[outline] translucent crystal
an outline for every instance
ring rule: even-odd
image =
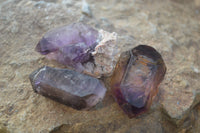
[[[37,93],[50,98],[66,105],[71,106],[71,107],[79,110],[84,109],[88,109],[96,104],[103,99],[104,95],[105,95],[106,89],[102,83],[97,79],[71,70],[65,69],[52,68],[50,67],[45,66],[33,72],[29,77],[34,90]]]
[[[95,47],[97,44],[98,39],[99,35],[98,36],[98,31],[92,28],[85,24],[81,23],[73,23],[73,24],[66,26],[60,27],[52,30],[46,33],[42,39],[41,39],[36,47],[36,51],[37,51],[44,55],[48,55],[48,58],[56,60],[61,63],[67,65],[75,66],[77,63],[81,63],[86,61],[90,59],[91,52]]]
[[[155,95],[157,94],[159,85],[163,79],[166,72],[166,67],[164,62],[160,54],[153,48],[149,46],[144,45],[140,45],[129,51],[123,53],[120,57],[119,62],[118,62],[111,81],[111,87],[113,91],[113,94],[117,101],[120,106],[129,117],[133,117],[138,115],[144,112],[149,109],[150,106]]]

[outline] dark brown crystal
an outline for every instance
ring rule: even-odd
[[[157,94],[159,85],[164,78],[164,76],[166,72],[166,67],[164,62],[160,54],[153,48],[149,46],[145,45],[140,45],[129,51],[122,53],[118,62],[111,80],[111,89],[112,87],[113,94],[116,100],[120,106],[129,117],[131,118],[140,114],[146,111],[150,108],[153,99],[156,94]]]
[[[103,99],[104,96],[106,92],[106,89],[99,79],[97,79],[90,76],[79,73],[71,70],[65,69],[53,68],[46,66],[43,67],[38,69],[32,73],[31,73],[29,77],[33,88],[35,92],[42,95],[47,97],[78,110],[87,109],[88,109],[94,106]]]

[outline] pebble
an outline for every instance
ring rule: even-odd
[[[82,12],[83,14],[88,16],[91,17],[92,17],[92,14],[89,4],[84,0],[82,2]]]

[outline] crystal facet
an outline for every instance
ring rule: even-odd
[[[50,31],[46,33],[42,39],[41,39],[36,47],[36,51],[37,51],[44,55],[48,55],[48,58],[56,60],[61,63],[65,65],[69,65],[73,67],[78,63],[81,63],[86,61],[90,59],[91,53],[97,44],[98,39],[99,35],[98,36],[98,31],[92,28],[85,24],[81,23],[73,23],[73,24],[66,26],[57,28]]]
[[[71,70],[65,69],[52,68],[50,67],[45,66],[33,72],[29,77],[32,85],[35,92],[64,104],[70,106],[75,109],[81,110],[82,109],[88,109],[96,104],[103,99],[104,95],[105,95],[106,89],[102,83],[97,79]]]
[[[121,54],[120,58],[117,64],[113,75],[111,81],[111,86],[113,93],[114,96],[120,106],[124,111],[130,118],[138,115],[144,112],[149,109],[150,106],[155,95],[157,94],[159,85],[163,79],[166,72],[166,67],[164,62],[160,54],[153,48],[149,46],[144,45],[140,45],[129,51],[125,52]]]
[[[79,22],[80,23],[74,23],[70,25],[61,27],[60,28],[56,28],[46,33],[42,39],[39,42],[36,47],[36,51],[40,52],[41,54],[46,55],[47,58],[51,60],[55,60],[60,63],[66,66],[79,72],[82,72],[91,75],[95,77],[101,77],[102,75],[107,76],[111,75],[113,71],[117,61],[119,57],[119,52],[117,47],[116,49],[116,45],[117,33],[111,33],[101,30],[97,30],[83,23]]]

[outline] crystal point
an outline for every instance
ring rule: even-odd
[[[124,111],[130,118],[138,115],[148,110],[149,109],[153,99],[156,94],[157,94],[159,85],[163,79],[166,72],[166,67],[164,62],[160,54],[153,48],[149,46],[145,45],[140,45],[129,51],[122,53],[118,62],[111,80],[111,87],[115,98],[120,106]]]
[[[33,72],[29,77],[34,90],[37,93],[50,98],[61,103],[72,107],[79,110],[84,109],[88,109],[93,106],[95,106],[98,102],[102,100],[105,94],[106,90],[106,89],[102,83],[97,79],[71,70],[65,69],[52,68],[47,66],[45,66]]]
[[[51,59],[56,60],[61,63],[65,65],[72,65],[72,66],[79,62],[84,62],[90,59],[90,56],[91,52],[97,44],[98,39],[99,35],[98,36],[98,31],[92,28],[85,24],[81,23],[73,23],[73,24],[66,26],[56,28],[46,33],[36,46],[36,51],[37,51],[44,55],[48,55],[48,58]]]

